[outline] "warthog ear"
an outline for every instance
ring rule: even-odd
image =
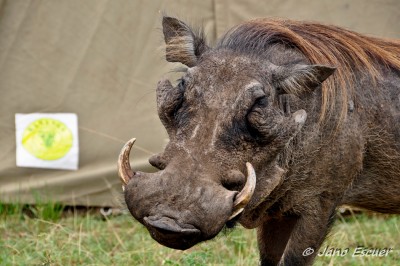
[[[164,17],[162,22],[164,38],[166,45],[166,60],[170,62],[179,62],[189,67],[192,67],[196,65],[199,58],[205,51],[209,49],[204,38],[204,34],[201,30],[196,33],[187,25],[183,22],[175,18],[169,17]]]
[[[316,88],[331,75],[333,74],[336,68],[328,66],[320,65],[294,65],[288,67],[284,66],[280,66],[275,68],[272,76],[273,80],[277,87],[279,94],[285,93],[292,94],[299,96],[304,93],[312,92]]]

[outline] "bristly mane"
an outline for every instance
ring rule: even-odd
[[[322,92],[321,121],[323,121],[326,115],[334,110],[335,101],[336,97],[340,97],[341,101],[339,120],[339,126],[346,116],[349,96],[354,94],[355,71],[361,71],[369,74],[374,82],[381,77],[378,65],[400,69],[400,41],[383,39],[365,36],[339,27],[309,22],[302,22],[290,20],[272,19],[257,19],[239,25],[229,31],[218,43],[218,47],[224,47],[239,51],[252,51],[261,52],[271,45],[280,43],[299,50],[313,64],[321,64],[338,67],[333,76],[323,83]]]

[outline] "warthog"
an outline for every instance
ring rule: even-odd
[[[163,153],[150,157],[149,163],[159,169],[155,174],[130,170],[129,155],[134,140],[129,141],[122,150],[119,159],[119,174],[123,183],[125,201],[132,215],[146,227],[154,239],[165,246],[177,249],[187,249],[199,242],[214,238],[226,224],[238,222],[247,228],[257,228],[261,265],[304,265],[312,263],[316,253],[303,257],[304,250],[318,250],[334,220],[335,210],[339,205],[345,204],[383,213],[400,213],[400,42],[365,36],[339,27],[288,20],[257,19],[236,26],[218,41],[214,48],[208,46],[201,31],[194,30],[176,18],[164,17],[162,22],[166,48],[166,59],[170,62],[179,62],[187,66],[178,84],[174,86],[165,78],[157,85],[157,100],[158,114],[168,133],[170,140]]]

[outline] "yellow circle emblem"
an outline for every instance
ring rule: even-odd
[[[73,143],[73,135],[70,129],[62,122],[58,120],[49,118],[43,118],[34,121],[27,126],[22,135],[22,145],[29,153],[37,158],[45,160],[56,160],[65,156],[71,148]]]

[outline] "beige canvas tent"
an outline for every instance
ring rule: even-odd
[[[138,139],[132,154],[132,163],[137,169],[150,170],[147,160],[150,155],[161,151],[167,140],[167,136],[158,119],[155,106],[155,87],[159,78],[168,74],[175,65],[166,63],[161,50],[162,38],[160,27],[161,11],[178,16],[191,23],[203,25],[211,43],[228,28],[244,20],[259,17],[279,17],[312,20],[343,26],[359,32],[383,37],[400,38],[400,0],[341,0],[337,1],[319,0],[271,0],[267,1],[253,0],[156,1],[126,0],[0,0],[0,197],[0,201],[32,203],[38,200],[60,201],[66,204],[104,206],[118,206],[121,190],[116,170],[116,159],[124,142],[134,136]],[[79,170],[73,171],[16,167],[15,113],[74,113],[78,116],[79,134]]]

